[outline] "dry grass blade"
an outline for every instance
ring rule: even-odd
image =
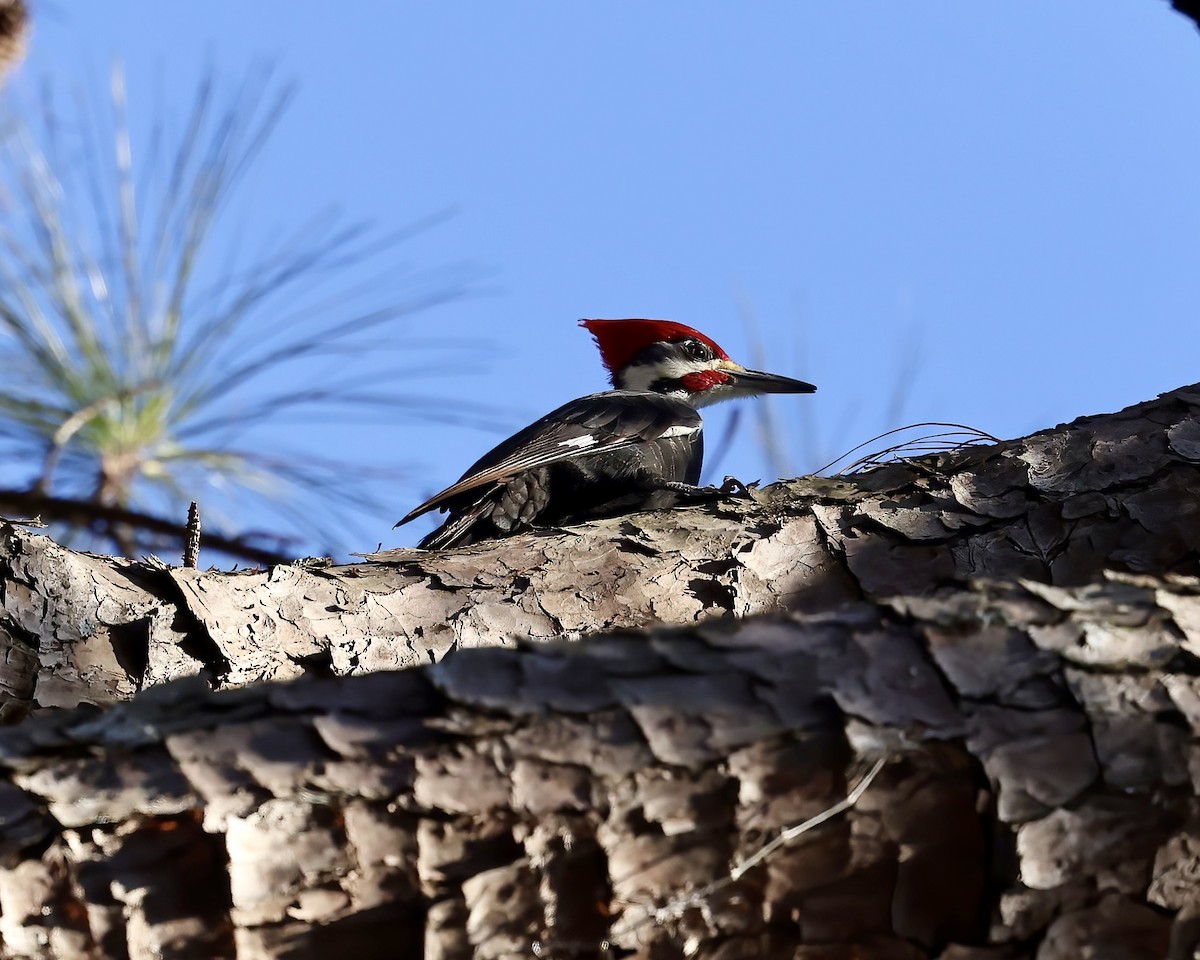
[[[937,428],[947,428],[937,432],[927,433],[889,445],[881,449],[874,449],[854,460],[838,472],[844,476],[889,463],[894,463],[917,456],[951,452],[970,446],[1000,442],[999,438],[973,427],[957,423],[928,421],[892,429],[862,442],[815,471],[814,475],[822,475],[861,450],[888,438],[910,431]]]

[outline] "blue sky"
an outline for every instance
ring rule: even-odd
[[[466,267],[474,292],[413,318],[416,328],[477,340],[481,356],[462,374],[428,384],[440,396],[461,395],[494,411],[494,429],[427,427],[403,417],[388,425],[282,426],[292,447],[357,461],[384,458],[410,465],[408,480],[383,488],[385,514],[355,517],[340,551],[413,543],[423,528],[389,530],[415,501],[449,483],[494,441],[571,397],[601,388],[604,377],[578,317],[651,316],[684,320],[716,338],[736,357],[753,358],[752,316],[769,368],[819,384],[818,395],[771,401],[792,469],[802,473],[887,428],[925,419],[965,422],[1006,438],[1127,405],[1200,378],[1195,318],[1200,296],[1200,199],[1194,167],[1200,152],[1200,34],[1158,0],[898,4],[893,2],[411,3],[107,1],[46,4],[13,95],[30,99],[46,77],[64,88],[103,88],[112,57],[124,61],[134,134],[160,112],[182,120],[206,64],[233,86],[255,62],[298,84],[298,96],[233,210],[232,229],[262,238],[331,206],[390,230],[448,210],[447,219],[407,241],[397,254],[397,271]],[[720,474],[770,478],[746,415]],[[710,439],[722,431],[729,405],[706,414]],[[364,370],[387,377],[386,362],[363,357]]]

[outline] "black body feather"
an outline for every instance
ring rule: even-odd
[[[700,476],[703,452],[700,414],[687,402],[655,392],[610,391],[574,399],[498,445],[473,464],[458,482],[421,504],[400,521],[401,525],[437,507],[450,514],[444,524],[421,541],[422,548],[439,549],[507,535],[529,527],[565,525],[639,509],[657,509],[674,505],[680,497],[668,484],[696,485]]]

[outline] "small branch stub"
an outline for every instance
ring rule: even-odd
[[[200,548],[201,526],[200,515],[197,502],[192,500],[189,507],[187,521],[185,548],[183,555],[183,567],[193,569],[197,568]]]

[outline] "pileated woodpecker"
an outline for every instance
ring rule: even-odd
[[[422,503],[395,525],[399,526],[435,508],[450,512],[444,524],[421,541],[421,548],[440,549],[508,535],[533,526],[555,526],[637,510],[665,508],[686,500],[716,496],[727,488],[698,487],[702,462],[702,420],[696,408],[724,399],[768,393],[811,393],[817,388],[803,381],[747,369],[732,361],[716,342],[688,326],[670,321],[637,319],[592,319],[579,322],[593,334],[614,389],[570,401],[498,445],[469,468],[459,481]]]

